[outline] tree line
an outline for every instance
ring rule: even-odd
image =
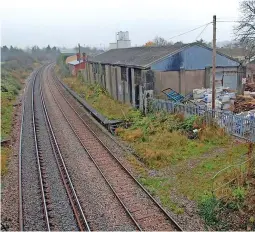
[[[1,51],[2,61],[4,62],[6,61],[17,60],[21,62],[25,62],[30,60],[34,60],[39,62],[47,60],[51,61],[56,59],[56,57],[60,54],[60,50],[56,47],[55,46],[51,48],[49,44],[46,48],[41,48],[36,45],[32,47],[25,50],[15,47],[11,46],[9,47],[5,45],[6,46],[1,47]]]

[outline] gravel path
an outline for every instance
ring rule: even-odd
[[[39,75],[35,82],[35,93],[34,97],[35,103],[35,114],[37,129],[38,133],[37,134],[38,146],[43,157],[43,163],[46,177],[45,180],[48,187],[48,192],[47,196],[49,196],[50,206],[51,211],[49,213],[51,225],[51,230],[65,231],[78,230],[76,225],[76,221],[73,215],[72,209],[69,203],[69,200],[67,196],[66,191],[63,185],[61,177],[57,166],[52,148],[48,130],[43,111],[43,107],[41,102],[39,89],[40,77]]]
[[[49,82],[45,81],[43,91],[44,89],[46,104],[60,148],[63,155],[72,180],[78,196],[88,221],[92,230],[132,230],[136,229],[133,223],[127,215],[122,207],[104,180],[99,172],[82,147],[76,137],[67,123],[58,107],[55,103],[49,90],[48,83]]]

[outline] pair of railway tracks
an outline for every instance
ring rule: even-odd
[[[115,154],[114,155],[111,151],[93,130],[89,124],[83,118],[85,114],[79,114],[74,105],[76,103],[69,100],[71,99],[75,101],[72,97],[68,98],[65,95],[61,85],[58,79],[54,78],[47,81],[48,84],[54,99],[66,120],[79,140],[84,149],[95,165],[120,202],[139,230],[181,230],[180,226],[168,214],[149,193],[133,176],[122,164]],[[75,125],[78,120],[85,126],[81,128],[77,125]],[[58,98],[52,88],[54,85],[58,92]],[[48,75],[49,78],[52,75]],[[138,193],[140,196],[136,196]]]
[[[181,230],[180,226],[168,214],[148,192],[132,175],[121,163],[120,161],[111,151],[97,135],[77,111],[74,107],[70,99],[74,100],[76,99],[66,97],[58,79],[51,78],[52,65],[45,67],[47,78],[46,81],[51,94],[56,104],[72,130],[78,139],[85,152],[90,158],[117,199],[134,225],[137,230]],[[66,166],[53,130],[45,102],[41,84],[39,84],[39,90],[40,100],[42,105],[44,117],[47,125],[47,130],[55,160],[67,195],[79,230],[85,230],[89,231],[90,227],[77,195]],[[50,186],[47,185],[47,176],[45,172],[45,168],[44,155],[40,148],[40,144],[38,140],[40,131],[38,124],[37,116],[38,112],[35,111],[35,92],[36,94],[35,84],[38,79],[43,77],[43,67],[35,75],[33,80],[31,97],[33,136],[39,177],[41,198],[43,209],[44,218],[47,230],[55,229],[52,221],[50,196],[48,194]],[[20,143],[20,162],[19,166],[20,174],[20,230],[24,229],[23,221],[22,196],[22,155],[22,147]],[[81,122],[83,126],[81,129],[76,122]],[[22,138],[22,129],[21,131],[21,140]]]
[[[38,79],[42,77],[43,67],[34,74],[32,81],[31,108],[32,108],[32,123],[34,143],[34,148],[37,164],[39,180],[40,191],[45,224],[45,228],[49,231],[54,227],[54,223],[52,223],[52,218],[55,216],[50,214],[52,209],[49,191],[50,186],[47,183],[47,176],[45,170],[44,154],[42,153],[40,145],[40,141],[38,139],[40,131],[38,124],[37,115],[39,113],[43,113],[47,124],[48,135],[50,139],[52,151],[54,155],[55,161],[57,165],[61,179],[70,203],[79,230],[84,231],[82,230],[90,231],[90,228],[88,224],[85,216],[82,209],[73,185],[64,161],[52,127],[51,122],[49,118],[42,91],[41,84],[39,84],[39,91],[41,103],[43,108],[43,112],[36,112],[35,107],[36,102],[35,101],[35,84]],[[24,136],[22,132],[24,117],[24,109],[23,107],[22,120],[20,141],[19,174],[19,200],[20,204],[19,211],[19,218],[20,230],[23,231],[24,229],[23,213],[22,184],[22,136]]]

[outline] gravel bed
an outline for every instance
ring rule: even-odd
[[[51,229],[57,231],[65,231],[78,230],[71,206],[58,169],[52,148],[51,144],[48,130],[45,118],[43,111],[43,107],[41,102],[39,88],[40,79],[38,76],[35,83],[35,94],[34,98],[35,102],[35,114],[36,124],[38,132],[37,134],[38,146],[41,152],[43,159],[43,166],[45,170],[46,177],[45,180],[48,187],[48,194],[50,201],[50,205],[51,211],[49,212],[50,222],[52,224]]]
[[[42,200],[40,190],[39,178],[36,158],[35,153],[35,148],[33,135],[32,118],[32,107],[31,103],[32,85],[32,80],[30,80],[27,89],[26,94],[24,98],[24,104],[25,108],[24,113],[23,130],[22,147],[22,151],[21,155],[22,159],[22,185],[23,207],[23,216],[24,230],[33,230],[42,231],[47,229],[44,218],[42,204]]]
[[[88,150],[100,168],[119,196],[143,230],[174,230],[175,226],[172,221],[169,220],[161,210],[135,182],[122,168],[116,161],[111,154],[107,151],[103,145],[99,143],[92,133],[88,129],[79,118],[72,109],[65,101],[59,92],[55,91],[55,95],[57,100],[61,106],[67,117],[70,121],[75,131],[78,135],[84,145]]]
[[[72,105],[80,115],[85,122],[88,123],[91,128],[96,134],[121,162],[134,176],[139,177],[134,168],[126,158],[127,154],[131,154],[134,153],[133,149],[126,143],[115,137],[104,127],[90,115],[78,101],[67,91],[66,91],[62,85],[59,85],[61,91],[70,102],[72,102]],[[176,203],[181,204],[184,208],[185,212],[182,214],[176,214],[166,209],[169,215],[181,226],[183,230],[205,230],[204,222],[197,213],[198,211],[197,206],[195,202],[172,192],[171,197]],[[155,197],[159,203],[160,202],[159,198]],[[143,165],[142,163],[139,164]],[[195,221],[195,223],[192,222]]]
[[[86,217],[92,230],[132,230],[136,229],[133,223],[126,213],[97,169],[94,164],[90,159],[69,126],[55,102],[49,90],[48,81],[45,81],[44,88],[46,104],[53,127],[55,133],[64,159],[72,180]]]
[[[132,165],[126,160],[126,156],[131,153],[133,154],[134,150],[126,143],[114,136],[101,124],[88,113],[80,103],[67,91],[66,91],[62,85],[59,85],[59,89],[60,89],[62,94],[65,96],[82,118],[91,128],[95,133],[104,143],[115,155],[127,169],[135,173],[135,170],[134,170]],[[141,165],[143,165],[142,162]]]

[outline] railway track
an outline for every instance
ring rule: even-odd
[[[28,175],[27,171],[23,174],[24,163],[29,163],[29,159],[25,161],[27,153],[24,150],[23,145],[25,139],[23,137],[24,134],[23,129],[27,127],[23,126],[24,120],[24,115],[26,112],[26,108],[24,107],[22,118],[22,122],[20,140],[19,178],[20,208],[19,216],[20,230],[72,230],[91,231],[82,209],[71,180],[60,150],[53,130],[51,124],[45,104],[44,98],[39,78],[41,78],[44,68],[41,68],[34,76],[30,88],[31,86],[32,92],[27,94],[31,96],[31,123],[33,143],[32,148],[36,158],[36,162],[31,163],[37,166],[37,172],[35,173],[38,177],[38,182],[37,186],[40,190],[41,201],[42,205],[39,213],[43,213],[43,217],[37,215],[24,199],[26,195],[28,195],[27,189],[22,190],[23,184],[26,183],[25,179]],[[51,152],[45,150],[45,146],[51,148]],[[63,202],[67,202],[69,206],[63,207]],[[34,225],[40,220],[40,227]],[[42,116],[45,119],[43,124]],[[36,199],[38,204],[38,195]],[[46,136],[48,139],[44,140]]]
[[[73,106],[74,105],[65,95],[63,90],[58,81],[54,78],[50,78],[52,70],[51,69],[47,77],[47,83],[51,93],[55,101],[70,127],[71,127],[84,149],[91,159],[127,213],[135,224],[138,230],[181,230],[180,226],[168,214],[148,192],[132,175],[121,163],[119,160],[96,134],[88,123],[84,121],[82,117]],[[52,90],[54,85],[55,91]]]

